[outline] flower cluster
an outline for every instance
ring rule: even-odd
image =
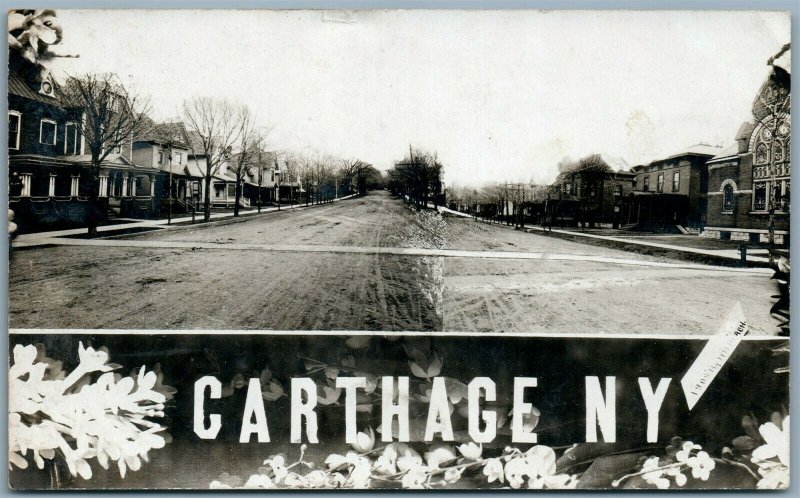
[[[757,484],[758,488],[765,489],[782,489],[788,487],[789,481],[789,469],[790,439],[789,434],[790,418],[788,415],[782,420],[773,421],[760,425],[759,432],[765,443],[752,451],[751,461],[758,466],[758,472],[761,477]]]
[[[9,370],[9,467],[28,468],[28,461],[25,457],[30,450],[37,467],[44,468],[44,460],[53,459],[58,452],[63,456],[72,475],[90,479],[93,473],[88,461],[93,458],[106,470],[113,461],[123,478],[128,469],[139,471],[150,450],[162,448],[168,442],[162,433],[165,428],[150,419],[164,417],[164,404],[175,390],[162,384],[160,373],[146,370],[144,366],[128,378],[112,372],[121,366],[109,363],[108,351],[79,346],[79,365],[67,375],[60,362],[47,358],[42,347],[16,345],[13,350],[14,361]]]
[[[639,476],[648,484],[661,489],[669,489],[673,483],[679,487],[684,487],[688,481],[688,473],[693,478],[702,481],[707,481],[716,466],[716,462],[701,446],[690,441],[682,441],[678,438],[674,438],[673,443],[667,449],[668,455],[662,459],[657,456],[647,457],[642,464],[641,471],[623,476],[612,483],[615,487],[630,477]]]
[[[471,442],[454,447],[443,443],[433,443],[422,454],[407,443],[394,442],[377,449],[364,452],[350,451],[345,454],[330,454],[318,470],[314,463],[303,460],[306,446],[302,446],[299,460],[288,465],[283,454],[270,456],[259,470],[246,480],[225,473],[209,485],[213,489],[246,488],[341,488],[364,489],[372,487],[375,482],[407,489],[435,489],[455,484],[468,474],[471,479],[485,480],[489,484],[502,485],[506,483],[512,488],[551,489],[569,489],[577,486],[577,476],[556,473],[556,456],[553,449],[542,445],[535,446],[526,451],[508,447],[500,456],[484,458],[482,446]],[[297,468],[309,469],[305,474],[298,473]]]

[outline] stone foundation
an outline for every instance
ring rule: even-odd
[[[751,232],[739,230],[726,230],[723,228],[715,228],[711,229],[706,229],[701,232],[699,236],[724,240],[729,240],[747,242],[751,241],[751,235],[758,238],[759,243],[768,243],[769,234],[759,230]],[[775,233],[774,239],[776,245],[784,245],[785,238],[785,234]]]

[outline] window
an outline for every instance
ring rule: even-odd
[[[776,210],[781,211],[789,211],[790,189],[790,179],[785,179],[783,180],[779,180],[776,185],[774,191]]]
[[[616,188],[615,195],[621,197],[623,194],[623,185],[617,185]]]
[[[117,154],[121,154],[121,149],[123,140],[119,132],[120,131],[116,131],[114,135],[114,138],[112,144],[114,144],[113,147],[112,153]]]
[[[67,123],[65,126],[65,148],[64,153],[67,155],[76,155],[80,154],[80,143],[78,129],[75,123]]]
[[[107,104],[108,109],[112,112],[117,112],[119,108],[119,97],[115,94],[111,94],[108,99]]]
[[[71,189],[71,183],[70,176],[64,173],[60,174],[57,174],[54,179],[54,190],[53,194],[57,197],[66,197],[70,195]]]
[[[20,176],[21,182],[20,196],[30,197],[31,193],[31,184],[32,176],[29,174],[24,174]]]
[[[57,122],[47,119],[42,119],[40,122],[40,138],[39,140],[41,144],[53,145],[57,144],[56,143]]]
[[[783,147],[780,142],[776,140],[772,146],[772,152],[774,162],[779,162],[783,160]]]
[[[21,114],[15,111],[8,111],[9,123],[9,133],[8,148],[11,150],[18,150],[19,148],[20,136]]]
[[[109,177],[107,176],[101,176],[100,178],[100,182],[98,194],[99,197],[107,197],[108,195]]]
[[[734,190],[732,185],[726,185],[723,190],[723,212],[727,212],[729,213],[733,211],[734,205]]]
[[[782,181],[782,192],[781,201],[782,205],[781,206],[783,210],[788,212],[790,208],[789,209],[790,199],[790,181],[791,180],[787,179]]]
[[[175,154],[174,152],[173,159],[174,163],[180,165],[182,160],[182,153],[180,152],[176,152]]]
[[[164,164],[164,155],[163,151],[160,151],[158,155],[158,164],[160,165]]]
[[[650,178],[649,175],[643,178],[643,191],[647,192],[648,190],[649,192],[649,182]]]
[[[672,185],[672,191],[675,192],[679,191],[680,187],[680,172],[676,170],[673,174]]]
[[[766,164],[769,160],[769,155],[767,147],[765,143],[759,143],[756,147],[755,156],[755,160],[756,164]]]
[[[79,194],[79,180],[80,180],[78,176],[72,176],[71,178],[71,182],[70,195],[73,197],[77,197]]]
[[[49,197],[50,191],[50,175],[38,173],[29,177],[30,179],[30,184],[29,195],[33,197]]]
[[[657,180],[657,190],[658,194],[663,192],[664,181],[664,177],[663,173],[662,173],[658,175]]]
[[[766,182],[761,182],[754,184],[753,205],[753,209],[756,211],[762,211],[766,210],[767,206],[767,186]]]

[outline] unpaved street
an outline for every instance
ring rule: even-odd
[[[490,331],[501,332],[683,334],[711,333],[734,304],[740,300],[753,334],[775,334],[775,320],[768,314],[775,287],[768,275],[707,267],[558,239],[431,212],[415,212],[384,192],[328,205],[254,216],[240,221],[171,228],[130,237],[90,241],[68,239],[61,245],[15,251],[10,266],[10,324],[12,328],[212,329]]]

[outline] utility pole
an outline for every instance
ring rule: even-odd
[[[166,144],[166,149],[168,152],[168,181],[168,217],[167,224],[170,225],[172,216],[173,192],[173,182],[172,159],[172,151],[173,145],[171,141]]]
[[[258,155],[258,177],[257,208],[257,212],[260,213],[261,211],[261,194],[263,178],[263,169],[264,169],[262,161],[262,152],[259,146]]]
[[[279,211],[281,210],[280,195],[280,175],[279,164],[276,156],[274,164],[275,169],[274,173],[276,180],[276,198],[278,210]]]

